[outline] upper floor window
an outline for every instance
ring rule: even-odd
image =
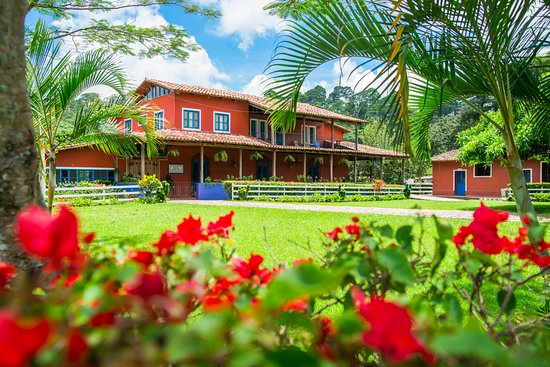
[[[184,108],[183,111],[182,119],[183,119],[182,125],[183,129],[189,129],[200,130],[200,115],[201,111],[200,110],[188,109]]]
[[[302,143],[313,145],[316,143],[316,127],[314,126],[309,126],[303,125],[302,128]]]
[[[147,119],[148,121],[147,115],[142,115],[138,117],[137,120],[139,126],[143,126],[147,124]]]
[[[492,165],[480,164],[475,164],[474,169],[474,177],[491,177],[492,175]]]
[[[526,183],[531,183],[532,181],[532,169],[523,169],[523,173],[525,178]]]
[[[164,128],[164,111],[158,111],[154,113],[154,122],[155,130],[163,130]]]
[[[163,96],[171,93],[171,91],[167,89],[157,86],[152,86],[147,89],[147,93],[146,94],[145,99],[151,99]]]
[[[265,120],[250,119],[250,136],[258,138],[264,140],[269,140],[269,131],[267,123],[267,121]]]
[[[132,132],[132,119],[125,119],[124,122],[124,135],[130,135]]]
[[[230,113],[214,112],[214,131],[219,132],[230,132]]]

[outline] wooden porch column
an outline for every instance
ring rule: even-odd
[[[405,159],[402,159],[402,182],[405,182],[406,178],[405,161]]]
[[[380,179],[383,180],[384,176],[383,166],[384,164],[384,160],[383,156],[380,160]]]
[[[129,173],[129,161],[127,157],[125,160],[125,172],[128,173]]]
[[[306,153],[304,150],[303,157],[303,173],[304,179],[307,175],[307,158]]]
[[[239,178],[242,178],[243,176],[243,163],[242,165],[243,155],[242,148],[239,148]]]
[[[334,155],[333,153],[330,153],[330,182],[333,182],[334,177],[333,176],[333,165],[334,159],[333,161]]]
[[[199,181],[200,183],[204,183],[204,147],[201,143],[200,150],[200,176]]]
[[[276,177],[277,175],[276,171],[277,161],[277,155],[275,149],[273,152],[273,164],[272,175]]]
[[[271,144],[275,145],[276,143],[276,138],[275,140],[276,134],[275,130],[272,126],[271,129]]]
[[[142,142],[141,147],[141,171],[140,171],[142,179],[145,174],[145,146]]]
[[[335,146],[334,141],[334,121],[331,121],[331,147],[333,150]]]

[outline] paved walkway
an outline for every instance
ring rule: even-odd
[[[289,210],[314,211],[317,212],[332,212],[358,214],[390,215],[401,216],[430,216],[435,215],[440,218],[451,218],[472,220],[473,211],[451,210],[408,209],[350,206],[335,206],[310,204],[288,203],[257,202],[245,201],[208,201],[186,200],[173,200],[168,203],[176,203],[193,205],[222,206],[229,208],[232,207],[244,207],[265,208]],[[519,221],[519,217],[514,214],[510,214],[510,221]]]

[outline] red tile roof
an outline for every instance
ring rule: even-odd
[[[137,89],[136,91],[138,94],[145,95],[148,86],[153,85],[182,93],[188,93],[244,101],[265,111],[270,108],[269,102],[263,97],[225,90],[188,85],[169,82],[152,79],[145,79]],[[297,108],[297,114],[306,116],[351,123],[360,123],[365,121],[363,120],[337,113],[317,107],[304,103],[298,103]]]
[[[438,155],[433,157],[432,156],[432,161],[439,161],[443,162],[448,161],[457,161],[457,156],[459,151],[460,150],[456,149]]]
[[[231,145],[255,148],[262,150],[295,151],[303,151],[315,153],[331,153],[355,155],[355,147],[354,143],[342,141],[338,143],[339,147],[331,148],[325,148],[309,146],[286,146],[274,145],[268,142],[252,137],[244,135],[184,130],[169,129],[158,131],[158,135],[166,142],[204,143],[209,144]],[[358,156],[365,157],[406,158],[405,154],[398,152],[368,146],[360,144],[358,146]],[[134,133],[137,135],[143,135],[143,133]]]

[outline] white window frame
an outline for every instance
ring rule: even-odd
[[[260,134],[260,127],[259,120],[257,119],[250,119],[249,122],[249,135],[252,137],[259,138]],[[254,124],[256,129],[256,135],[252,135],[252,132],[251,125]]]
[[[533,169],[531,168],[523,168],[524,173],[526,171],[530,171],[530,181],[526,183],[532,183],[533,181]]]
[[[543,182],[542,176],[543,178],[543,171],[542,166],[543,168],[543,163],[546,163],[548,166],[549,164],[550,166],[550,162],[544,161],[540,161],[540,167],[539,178],[539,182],[543,183],[541,182]],[[549,170],[550,168],[550,167],[549,165]]]
[[[162,114],[162,122],[161,120],[162,127],[159,129],[158,130],[163,130],[165,129],[165,119],[164,110],[154,111],[154,116],[153,118],[155,130],[156,130],[156,124],[157,114],[163,113]]]
[[[182,130],[200,131],[201,130],[202,120],[201,122],[202,116],[202,111],[199,109],[195,109],[183,107],[182,110],[182,123],[181,121]],[[185,120],[185,111],[189,111],[198,112],[198,128],[190,127],[186,127],[184,126]]]
[[[307,125],[303,124],[305,125],[302,125],[302,132],[301,143],[304,144],[313,145],[315,142],[317,137],[316,134],[316,126]],[[310,131],[313,130],[314,132],[314,142],[310,141]],[[307,134],[306,132],[307,129]]]
[[[213,131],[217,132],[230,134],[231,132],[231,114],[228,112],[214,111],[213,114]],[[229,116],[228,117],[228,129],[227,131],[223,130],[220,130],[216,129],[216,114],[225,115]]]
[[[133,130],[132,123],[132,119],[124,119],[123,125],[123,129],[124,135],[128,135],[132,134]],[[129,133],[126,132],[126,122],[130,121],[128,122],[130,122],[129,127],[130,125]]]
[[[268,140],[269,138],[269,125],[267,122],[267,120],[258,120],[258,130],[259,138],[263,140]],[[262,137],[261,128],[263,122],[265,126],[265,129],[264,134]]]
[[[492,164],[488,166],[489,168],[490,174],[486,176],[480,176],[476,175],[476,168],[475,170],[476,165],[480,165],[478,164],[475,164],[473,167],[473,177],[476,178],[492,178],[492,169],[493,163],[490,163]],[[481,165],[486,166],[483,164],[479,164]]]
[[[453,181],[453,193],[456,193],[456,176],[455,172],[460,171],[466,172],[465,173],[465,193],[466,195],[468,190],[467,177],[467,171],[468,170],[460,168],[462,169],[457,169],[453,170],[452,183]],[[483,177],[485,177],[484,175]]]

